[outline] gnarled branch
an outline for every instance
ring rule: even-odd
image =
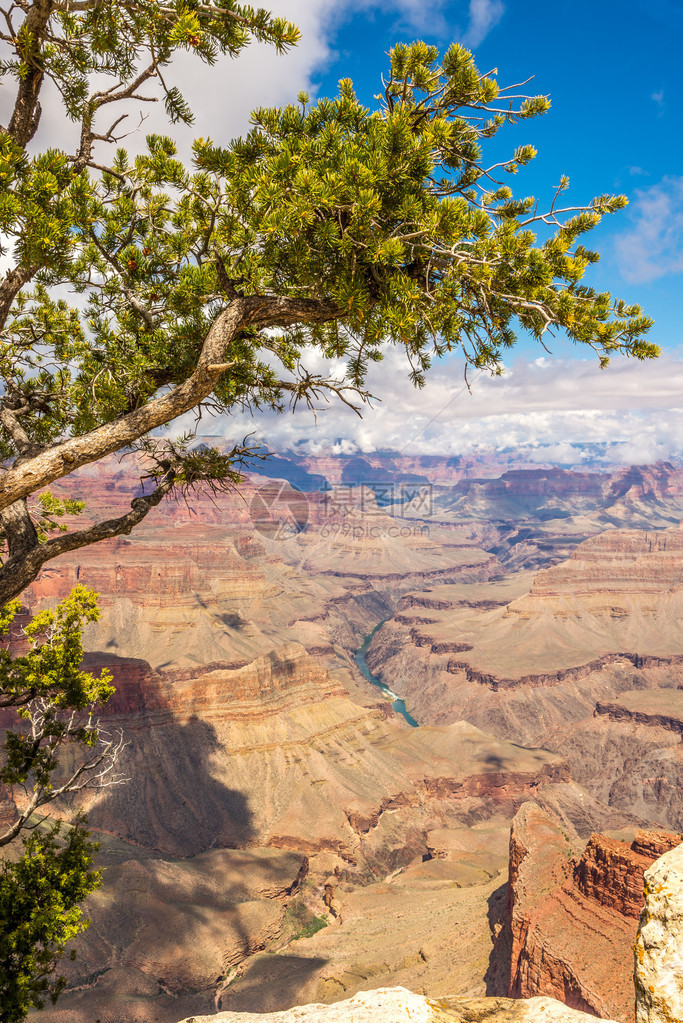
[[[78,437],[62,442],[35,456],[18,462],[0,478],[0,510],[81,467],[128,446],[146,434],[191,410],[210,395],[218,382],[229,346],[234,338],[247,327],[285,327],[297,323],[320,323],[337,318],[341,312],[331,301],[259,295],[238,298],[219,314],[209,330],[193,374],[181,384],[170,391],[151,400],[141,408]],[[4,596],[0,586],[0,604]]]
[[[24,545],[21,550],[15,549],[0,570],[0,607],[19,595],[36,577],[45,563],[61,555],[103,540],[130,533],[163,498],[173,487],[175,480],[174,472],[169,472],[159,485],[148,495],[134,498],[131,503],[131,510],[125,514],[115,518],[109,519],[72,533],[66,533],[42,543],[37,543],[32,546]],[[17,501],[12,507],[22,503]]]

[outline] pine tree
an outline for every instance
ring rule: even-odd
[[[133,529],[167,493],[205,483],[217,488],[234,482],[242,451],[191,450],[159,440],[155,431],[187,411],[236,412],[340,399],[358,409],[367,401],[366,370],[393,344],[406,352],[417,387],[434,359],[458,350],[468,365],[496,371],[521,330],[543,344],[556,330],[596,353],[602,366],[614,352],[649,359],[659,350],[645,338],[652,322],[638,308],[581,283],[585,272],[599,257],[581,239],[604,215],[624,208],[625,197],[601,194],[586,207],[561,205],[569,181],[563,177],[549,209],[542,211],[532,197],[515,198],[505,180],[535,157],[533,146],[521,144],[507,161],[488,166],[485,147],[501,128],[543,114],[550,104],[544,96],[527,97],[479,72],[470,52],[455,44],[443,55],[421,42],[393,47],[384,90],[372,111],[360,104],[349,81],[341,80],[337,98],[254,111],[251,132],[227,144],[198,138],[191,167],[180,162],[172,136],[149,135],[145,153],[132,157],[116,143],[118,119],[108,109],[159,82],[170,124],[193,116],[171,79],[173,53],[187,48],[209,63],[240,50],[251,34],[284,50],[298,38],[292,25],[229,0],[104,4],[96,0],[42,0],[3,9],[9,29],[0,34],[14,55],[2,65],[6,77],[16,79],[16,104],[9,124],[0,135],[0,229],[11,242],[13,265],[0,285],[3,393],[0,399],[0,448],[6,467],[0,478],[0,522],[6,550],[0,574],[0,603],[20,593],[49,558]],[[55,523],[36,497],[43,488],[87,464],[122,450],[141,452],[147,467],[148,493],[134,498],[127,514],[46,538]],[[40,92],[47,79],[58,85],[65,116],[81,125],[76,152],[28,149],[40,123]],[[347,365],[346,379],[307,372],[305,353],[311,349]]]
[[[66,795],[90,786],[105,786],[123,781],[116,769],[124,744],[122,734],[110,735],[101,725],[95,714],[114,692],[108,671],[96,677],[82,669],[82,626],[99,618],[95,594],[80,586],[54,609],[38,612],[21,630],[16,626],[20,603],[14,600],[0,610],[0,708],[15,710],[17,722],[6,731],[0,754],[0,782],[17,806],[16,816],[0,828],[0,848],[12,854],[0,863],[0,1016],[4,1023],[22,1021],[31,1008],[41,1008],[47,995],[55,1001],[66,982],[56,971],[69,941],[87,926],[80,904],[100,883],[100,872],[91,868],[97,845],[90,840],[85,817],[79,813],[68,825],[42,811]],[[27,647],[22,654],[12,654],[9,638]]]

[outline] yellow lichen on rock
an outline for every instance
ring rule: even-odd
[[[634,979],[636,996],[636,1023],[679,1023],[683,1018],[683,843],[657,859],[645,874],[645,906],[642,913],[635,949]]]

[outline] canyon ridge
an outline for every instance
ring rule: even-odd
[[[87,667],[111,670],[117,690],[102,716],[107,728],[124,733],[123,785],[70,797],[69,810],[85,809],[101,846],[104,886],[87,900],[91,927],[77,939],[65,994],[42,1014],[47,1023],[177,1023],[182,1017],[281,1012],[306,1003],[337,1003],[374,989],[404,988],[428,999],[549,997],[576,1011],[628,1023],[633,1019],[632,956],[647,869],[681,841],[683,698],[683,469],[676,464],[582,469],[528,464],[520,457],[303,456],[285,452],[259,465],[232,494],[165,502],[132,534],[50,562],[24,596],[26,616],[66,596],[78,581],[99,592],[103,618],[86,632]],[[124,510],[140,486],[133,461],[123,459],[82,471],[53,489],[56,496],[75,492],[87,502],[81,521]]]

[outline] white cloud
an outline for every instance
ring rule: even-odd
[[[199,137],[211,137],[220,145],[248,131],[251,110],[260,107],[295,102],[298,91],[313,92],[313,77],[331,56],[330,48],[336,20],[343,5],[332,0],[270,0],[265,6],[275,14],[287,17],[301,29],[302,37],[298,45],[285,54],[279,55],[267,44],[252,43],[234,59],[222,59],[214,68],[203,65],[192,54],[182,53],[175,58],[168,78],[181,89],[195,115],[195,122],[189,127],[178,125],[171,130],[183,156],[189,156],[192,139]],[[169,133],[161,102],[143,111],[149,117],[136,133],[140,146],[149,132]]]
[[[433,366],[425,389],[417,392],[408,382],[406,362],[397,350],[389,350],[383,363],[372,368],[369,387],[383,400],[364,412],[363,421],[336,403],[317,417],[305,410],[279,416],[265,411],[254,419],[246,414],[202,423],[202,431],[238,441],[252,431],[270,446],[281,450],[302,445],[310,452],[396,450],[414,454],[439,453],[460,454],[482,448],[496,449],[526,447],[537,461],[579,462],[583,456],[573,445],[602,445],[604,460],[618,462],[648,462],[683,454],[683,359],[667,356],[649,364],[623,359],[615,360],[607,370],[599,371],[596,360],[548,359],[515,362],[500,379],[481,374],[471,380],[472,395],[463,384],[462,365],[451,358]],[[322,366],[318,356],[312,364],[317,371]]]
[[[617,260],[621,274],[629,283],[646,283],[663,276],[681,273],[683,269],[683,177],[666,177],[648,189],[636,190],[631,215],[634,227],[616,238],[615,245]]]
[[[502,18],[504,11],[504,6],[501,0],[470,0],[469,9],[469,21],[467,29],[461,40],[467,47],[475,48],[479,46],[491,30]]]

